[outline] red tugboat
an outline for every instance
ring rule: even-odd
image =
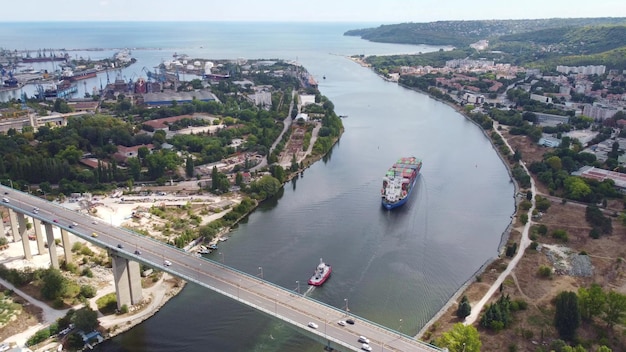
[[[320,263],[317,267],[313,276],[309,279],[308,284],[311,285],[316,286],[320,286],[327,280],[330,275],[332,271],[332,267],[330,265],[326,265],[323,261],[321,257],[320,259]]]

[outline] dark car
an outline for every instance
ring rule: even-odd
[[[53,222],[58,223],[58,220],[56,219],[54,219]]]
[[[123,248],[123,245],[122,244],[118,244],[117,247],[117,248],[121,248],[119,249]]]
[[[346,322],[347,323],[351,325],[354,325],[355,323],[353,319],[347,319]]]
[[[135,249],[134,254],[139,255],[141,255],[141,251],[140,250],[136,250]]]

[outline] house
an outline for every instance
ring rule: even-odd
[[[478,95],[470,93],[465,93],[463,97],[463,100],[468,103],[475,104],[483,104],[485,99],[484,95]]]
[[[142,145],[144,144],[140,145],[128,147],[120,145],[117,146],[118,151],[114,155],[113,153],[113,158],[119,162],[125,163],[128,158],[134,157],[138,157],[138,152],[139,148],[144,147],[148,148],[151,153],[154,148],[153,144]]]

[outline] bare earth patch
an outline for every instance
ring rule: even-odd
[[[581,287],[587,287],[592,283],[603,285],[604,291],[613,290],[626,294],[626,281],[625,268],[626,248],[623,244],[625,239],[626,229],[619,220],[613,218],[613,233],[594,240],[589,236],[590,226],[585,219],[586,205],[569,202],[562,203],[561,199],[547,195],[547,188],[536,181],[538,192],[543,196],[551,200],[551,207],[538,219],[534,219],[534,224],[545,224],[548,229],[547,235],[537,237],[537,243],[546,245],[538,251],[528,248],[513,272],[504,282],[501,292],[496,291],[490,302],[497,300],[501,294],[509,295],[512,300],[525,300],[528,304],[527,309],[513,313],[513,324],[505,330],[495,333],[479,326],[480,319],[474,324],[479,330],[482,343],[482,351],[505,351],[516,345],[516,351],[536,351],[559,337],[553,326],[554,310],[553,301],[557,294],[563,291],[576,291]],[[489,265],[477,281],[468,286],[458,299],[420,338],[429,341],[435,339],[451,329],[452,325],[461,321],[455,315],[461,297],[466,294],[472,304],[480,300],[500,273],[508,265],[509,259],[503,256]],[[560,265],[569,265],[568,261],[582,252],[587,254],[593,268],[592,275],[587,277],[571,276],[561,270],[549,278],[543,278],[538,275],[538,268],[543,265],[555,268],[554,256],[546,255],[550,246],[560,246],[562,252],[571,254],[562,256]],[[525,136],[512,136],[503,130],[503,134],[513,148],[521,151],[524,162],[529,165],[533,162],[543,160],[543,154],[551,149],[535,145]],[[615,331],[606,333],[613,346],[626,346],[626,339],[621,327],[616,327]],[[597,340],[596,327],[584,325],[578,329],[579,338],[591,341]],[[621,200],[609,201],[605,215],[609,216],[622,211],[623,207]],[[552,232],[560,229],[565,230],[569,236],[567,242],[562,242],[552,237]],[[509,243],[515,242],[519,243],[521,226],[518,222],[511,234]],[[593,346],[589,351],[595,351],[599,346]]]

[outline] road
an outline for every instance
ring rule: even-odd
[[[266,156],[263,158],[259,164],[251,168],[250,170],[253,171],[259,170],[268,165],[267,162],[267,158],[272,152],[276,147],[279,142],[281,141],[284,134],[291,125],[292,121],[291,114],[294,104],[295,90],[292,91],[292,96],[287,116],[283,121],[283,129],[268,151]]]
[[[86,215],[64,208],[59,205],[0,185],[0,190],[8,201],[1,204],[27,216],[39,219],[43,222],[51,223],[83,239],[105,248],[119,256],[142,263],[213,290],[258,310],[278,318],[300,329],[310,336],[323,343],[331,343],[332,347],[342,350],[359,350],[362,344],[357,341],[360,335],[367,336],[371,341],[370,345],[374,351],[440,351],[440,350],[417,340],[351,314],[350,317],[356,321],[354,325],[341,326],[336,323],[347,318],[347,311],[333,307],[265,281],[261,277],[241,272],[214,261],[192,255],[179,249],[127,230],[115,227]],[[311,321],[319,326],[316,330],[306,326]],[[37,213],[33,212],[34,207],[40,209]],[[164,265],[167,259],[172,265]],[[92,233],[96,233],[98,237],[92,237]],[[262,276],[262,267],[258,272]]]

